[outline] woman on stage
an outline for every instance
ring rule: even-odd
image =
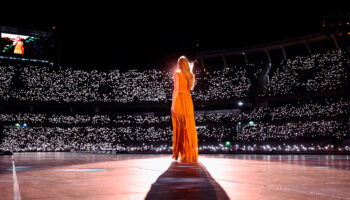
[[[193,101],[191,95],[190,90],[192,90],[194,85],[194,75],[190,69],[189,62],[186,57],[182,56],[178,59],[177,65],[180,70],[174,73],[174,86],[171,111],[173,128],[173,158],[177,161],[179,156],[181,162],[198,162],[198,141],[195,122],[194,115],[194,110]]]

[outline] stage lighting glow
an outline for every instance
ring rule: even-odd
[[[16,122],[15,127],[20,127],[20,125],[21,124],[17,123]]]
[[[21,126],[23,127],[27,127],[27,124],[25,123]]]
[[[194,66],[194,62],[189,62],[190,72],[193,73],[193,71],[192,71]]]
[[[230,146],[232,144],[228,141],[226,141],[225,144],[225,146]]]
[[[241,101],[239,101],[238,104],[238,106],[243,106],[245,104]]]

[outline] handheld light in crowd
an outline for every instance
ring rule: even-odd
[[[251,121],[247,124],[250,126],[254,126],[255,124],[255,122],[253,121]]]

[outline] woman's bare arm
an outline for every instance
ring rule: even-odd
[[[172,108],[174,105],[174,103],[177,96],[177,92],[179,89],[179,75],[180,74],[176,73],[174,75],[174,88],[172,98]]]

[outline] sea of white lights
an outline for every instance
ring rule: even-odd
[[[291,103],[285,104],[281,106],[276,106],[270,109],[269,114],[272,120],[282,119],[299,118],[303,117],[311,119],[312,118],[325,116],[330,117],[334,116],[345,115],[344,116],[348,114],[349,101],[341,97],[336,99],[329,98],[325,98],[321,100],[298,101],[295,103]]]
[[[303,57],[299,56],[283,60],[280,65],[271,67],[276,71],[271,73],[270,81],[266,85],[263,92],[260,96],[267,96],[286,95],[295,94],[299,92],[318,92],[334,90],[343,88],[348,75],[345,70],[345,66],[350,60],[345,56],[345,52],[339,49],[340,50],[331,50],[321,53],[316,53],[311,56],[307,56]]]
[[[10,101],[11,100],[54,102],[111,102],[124,103],[147,102],[160,102],[165,103],[171,101],[173,86],[173,72],[153,69],[141,71],[136,69],[133,69],[123,72],[119,70],[111,70],[107,71],[99,70],[92,70],[88,71],[59,67],[55,69],[48,65],[16,64],[10,64],[0,63],[0,100]],[[200,82],[192,92],[192,96],[193,100],[209,101],[221,99],[226,100],[226,99],[241,98],[246,96],[251,85],[251,81],[248,77],[246,68],[251,69],[255,66],[250,64],[245,66],[206,70],[198,68],[195,72],[195,84]]]
[[[319,121],[308,121],[310,122],[300,121],[292,123],[286,123],[277,125],[269,123],[259,123],[254,126],[243,126],[241,131],[237,133],[236,139],[242,141],[257,141],[278,140],[282,141],[291,140],[311,138],[328,137],[334,137],[339,140],[343,139],[344,137],[349,136],[348,123],[341,121],[326,121],[323,120]]]
[[[60,67],[53,69],[50,65],[14,64],[0,63],[0,99],[6,101],[13,100],[55,102],[113,102],[124,103],[147,102],[170,102],[173,88],[173,72],[153,69],[141,71],[134,69],[123,72],[119,70],[111,70],[107,71],[99,70],[77,70],[66,67]],[[350,61],[342,50],[330,50],[322,53],[316,53],[309,57],[296,57],[283,60],[280,65],[272,66],[271,73],[271,80],[266,85],[261,96],[270,96],[291,94],[302,91],[306,92],[335,90],[343,87],[347,75],[344,65]],[[195,88],[192,92],[193,101],[202,101],[225,100],[246,97],[254,79],[256,80],[262,71],[261,66],[250,64],[240,66],[234,66],[218,69],[212,69],[198,68],[195,72]]]
[[[331,144],[289,144],[294,141],[301,139],[316,140],[322,138],[333,138],[340,140],[345,137],[349,137],[348,111],[349,101],[343,98],[326,98],[322,100],[310,100],[271,106],[259,107],[250,111],[238,114],[217,112],[213,114],[195,115],[196,124],[205,128],[197,128],[200,151],[224,152],[235,151],[324,151],[332,150],[350,151],[350,146],[339,146],[335,147]],[[1,150],[22,151],[110,151],[114,150],[132,152],[147,151],[164,152],[171,151],[172,131],[170,114],[158,115],[131,115],[127,114],[105,115],[67,115],[22,113],[16,114],[0,113],[0,122],[8,124],[4,128],[3,132],[5,136],[0,146]],[[125,103],[146,102],[168,102],[171,98],[173,84],[172,73],[158,70],[148,70],[144,71],[132,70],[122,72],[118,70],[103,71],[91,70],[93,71],[74,70],[70,68],[61,68],[53,70],[48,66],[38,66],[26,65],[17,66],[6,64],[0,64],[0,99],[7,101],[12,99],[34,101],[75,102],[92,102],[96,101]],[[266,86],[263,96],[292,94],[296,91],[324,91],[342,88],[344,81],[347,77],[343,66],[348,61],[341,50],[335,50],[317,54],[310,57],[300,57],[284,60],[272,75],[271,81]],[[201,69],[196,72],[196,83],[201,82],[192,93],[194,101],[214,101],[220,99],[231,99],[245,97],[248,93],[252,80],[249,74],[255,66],[250,64],[245,67],[236,67],[211,70]],[[223,145],[226,140],[230,141],[251,142],[259,142],[259,144],[247,145]],[[259,67],[252,75],[256,79],[262,71]],[[14,127],[15,123],[26,124],[26,127]],[[280,144],[271,145],[268,141],[280,141]],[[267,144],[261,146],[262,141]]]
[[[20,151],[63,151],[76,150],[89,151],[110,150],[131,147],[136,145],[138,149],[150,148],[150,146],[165,145],[171,146],[172,136],[171,115],[154,115],[150,114],[140,115],[77,115],[73,116],[38,114],[0,114],[0,122],[7,124],[3,131],[5,135],[0,148],[5,150]],[[335,99],[327,97],[324,101],[306,100],[280,106],[258,108],[248,112],[244,112],[240,114],[226,113],[195,115],[196,125],[202,128],[197,128],[198,138],[200,146],[204,150],[210,147],[212,150],[216,148],[223,149],[217,144],[223,144],[224,140],[245,142],[292,141],[303,139],[314,140],[322,138],[334,138],[338,140],[349,137],[348,110],[349,103],[341,97]],[[26,124],[26,127],[14,127],[15,123]],[[295,121],[288,121],[291,117]],[[207,147],[208,143],[212,145]]]
[[[309,153],[314,152],[314,153],[323,152],[350,152],[350,145],[341,145],[325,144],[321,142],[316,143],[312,143],[300,144],[301,143],[293,144],[294,143],[288,144],[285,143],[281,144],[267,144],[269,143],[261,144],[254,143],[252,144],[242,144],[236,143],[228,146],[223,144],[209,145],[203,145],[199,146],[199,152],[225,153],[242,152],[305,152]],[[154,152],[167,153],[172,152],[172,146],[167,144],[163,145],[143,144],[141,145],[118,145],[113,149],[97,149],[94,151],[78,150],[76,151],[111,153],[126,152],[133,153],[142,152],[140,153],[150,152]]]
[[[238,114],[230,113],[222,113],[219,111],[216,113],[208,113],[195,115],[195,120],[197,124],[218,123],[236,123],[244,121],[261,121],[282,120],[303,118],[310,119],[317,117],[332,117],[341,116],[346,118],[350,102],[343,97],[326,98],[319,100],[301,100],[277,106],[260,107],[255,109]],[[41,113],[19,113],[15,114],[11,113],[0,113],[0,122],[22,123],[31,124],[42,124],[46,123],[51,124],[60,124],[79,125],[83,124],[100,125],[131,125],[135,124],[139,125],[152,124],[166,124],[171,123],[171,114],[151,114],[147,113],[143,114],[119,114],[121,113],[110,115],[85,115],[81,114],[69,115],[47,114]]]

